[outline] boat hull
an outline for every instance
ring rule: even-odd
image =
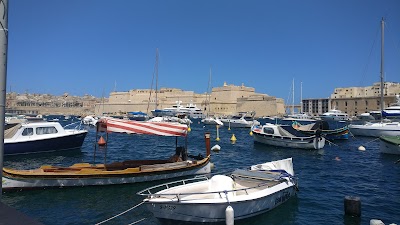
[[[400,136],[396,137],[380,137],[380,149],[381,153],[389,154],[400,155]]]
[[[399,136],[400,134],[400,126],[396,125],[384,125],[378,124],[376,125],[349,125],[350,132],[354,135],[357,136],[367,136],[371,137],[390,136]]]
[[[239,220],[258,215],[269,211],[285,202],[290,198],[296,194],[296,187],[293,185],[281,190],[259,198],[240,201],[231,200],[229,204],[224,197],[225,202],[215,203],[185,203],[184,201],[178,202],[146,202],[148,208],[154,215],[158,219],[183,221],[212,223],[213,222],[222,222],[226,221],[225,210],[230,205],[234,211],[234,220]]]
[[[168,179],[178,177],[201,174],[210,173],[211,169],[209,157],[208,157],[201,162],[199,160],[198,165],[180,167],[175,169],[170,167],[159,170],[155,169],[141,170],[139,168],[135,168],[124,170],[104,171],[106,170],[94,170],[90,169],[90,164],[88,164],[87,168],[81,168],[80,172],[76,172],[72,174],[63,173],[62,171],[45,174],[42,173],[35,175],[20,174],[16,175],[5,169],[3,169],[3,173],[2,186],[3,190],[13,190],[41,188],[60,187],[96,186],[101,185],[126,184]],[[69,167],[65,169],[73,169],[79,167]]]
[[[227,119],[223,119],[225,120],[221,120],[224,126],[235,128],[251,128],[253,126],[261,124],[257,121],[256,120],[252,121],[233,120]]]
[[[80,149],[87,134],[87,131],[80,130],[82,131],[76,131],[68,135],[43,139],[30,140],[14,142],[4,142],[4,154],[7,155],[25,154],[46,152],[61,151]]]
[[[278,136],[263,134],[253,132],[254,141],[257,142],[268,145],[276,146],[281,147],[297,148],[306,149],[321,149],[324,147],[325,143],[325,138],[321,137],[312,137],[294,138]]]

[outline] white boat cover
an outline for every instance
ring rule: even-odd
[[[285,171],[293,176],[294,176],[293,164],[292,163],[292,158],[289,158],[280,160],[276,161],[273,161],[261,164],[251,166],[251,170],[285,170]]]
[[[144,134],[166,136],[186,136],[187,134],[188,126],[185,124],[176,123],[172,122],[157,122],[137,121],[109,118],[101,118],[97,123],[97,131],[102,132],[107,132],[111,133],[112,132],[134,134]]]

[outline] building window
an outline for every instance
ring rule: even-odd
[[[357,101],[355,101],[355,106],[357,106]]]
[[[345,106],[347,106],[347,100],[345,103]]]
[[[365,105],[368,106],[368,101],[365,101]]]

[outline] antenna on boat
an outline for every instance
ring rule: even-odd
[[[8,0],[2,0],[0,4],[3,4],[3,7],[0,7],[0,10],[3,10],[3,12],[0,11],[0,15],[2,15],[0,19],[1,28],[2,26],[0,37],[0,50],[1,48],[0,57],[0,81],[1,85],[0,100],[0,138],[3,143],[0,146],[0,169],[1,167],[0,177],[2,180],[3,174],[4,138],[5,111],[6,95],[6,91],[7,69],[7,59],[8,37]],[[2,181],[0,184],[0,199],[2,192]]]

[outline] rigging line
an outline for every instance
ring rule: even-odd
[[[144,201],[142,201],[142,202],[132,207],[127,210],[125,210],[125,211],[114,216],[101,222],[95,224],[95,225],[99,225],[109,221],[122,215],[128,212],[133,209],[134,209],[143,204],[144,204]]]
[[[400,54],[400,47],[399,49],[400,41],[399,44],[396,44],[394,38],[392,40],[395,50],[397,50]],[[392,34],[389,32],[391,32],[385,20],[385,31],[390,34]]]
[[[361,86],[363,86],[364,83],[363,83],[365,79],[367,70],[370,63],[371,57],[376,41],[378,34],[379,36],[380,27],[380,23],[379,26],[378,25],[374,41],[373,42],[370,52],[368,56],[368,59],[363,71],[360,83],[358,84]]]
[[[149,114],[149,106],[150,104],[152,91],[153,87],[154,79],[156,72],[156,66],[155,64],[154,68],[152,78],[151,84],[149,97],[148,102],[146,113]],[[158,62],[157,61],[157,57],[158,57],[157,55],[158,51],[157,49],[156,56],[156,65]],[[157,105],[156,108],[157,110]]]

